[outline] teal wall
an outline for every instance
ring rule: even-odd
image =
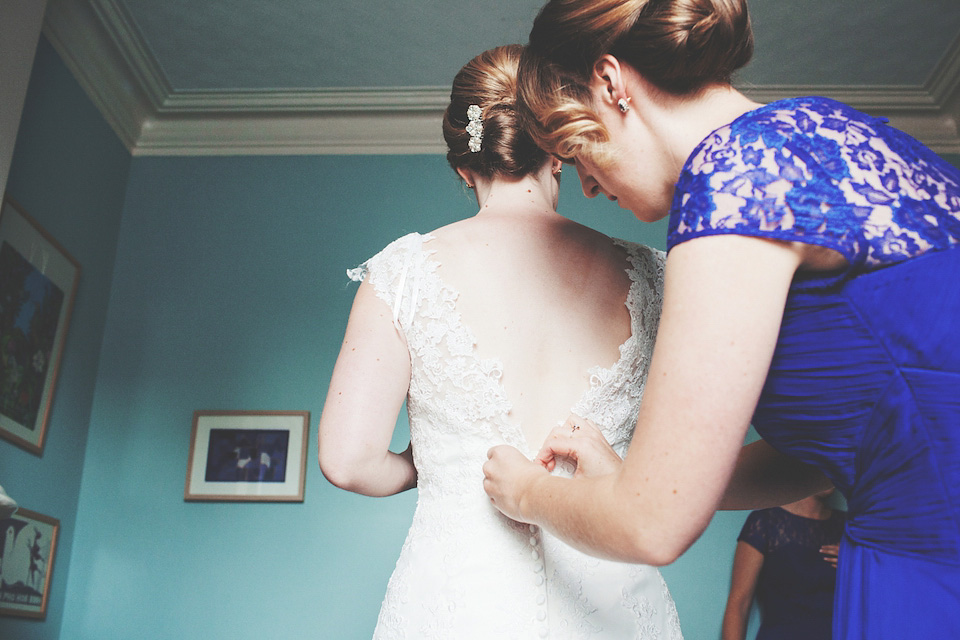
[[[109,299],[117,237],[131,158],[47,42],[41,37],[7,185],[7,192],[80,262],[82,270],[42,458],[0,440],[0,483],[23,507],[58,518],[61,522],[60,539],[54,566],[47,619],[43,622],[0,617],[0,638],[11,640],[58,639],[65,602],[80,596],[80,592],[67,597],[69,567],[74,554],[75,522],[100,350]],[[71,633],[64,631],[62,637],[71,638]]]
[[[48,620],[40,622],[0,618],[0,638],[64,640],[258,638],[362,639],[370,636],[385,587],[412,515],[416,492],[385,499],[364,498],[335,489],[324,480],[315,463],[316,425],[354,292],[343,273],[404,232],[428,230],[474,212],[475,205],[439,156],[156,158],[130,159],[44,40],[39,51],[9,183],[9,191],[76,255],[84,269],[46,451],[41,459],[0,441],[0,482],[26,507],[59,517],[63,524]],[[192,414],[195,409],[298,409],[312,412],[306,495],[303,504],[185,503],[183,493]],[[691,552],[663,571],[674,593],[687,638],[708,640],[718,637],[735,540],[745,513],[720,513]],[[569,168],[562,186],[561,210],[608,233],[662,247],[666,225],[642,225],[607,201],[585,201]],[[401,418],[395,443],[405,445],[406,423]]]
[[[415,493],[382,500],[360,497],[335,489],[324,480],[314,461],[315,428],[354,292],[343,273],[396,237],[413,230],[426,231],[472,213],[475,205],[439,156],[385,157],[136,158],[130,176],[92,418],[68,593],[84,594],[68,603],[63,624],[73,638],[200,638],[217,637],[362,638],[370,636],[383,592],[411,518]],[[294,409],[311,411],[311,450],[304,504],[185,504],[182,496],[192,411],[212,409]],[[710,532],[688,561],[668,569],[692,638],[716,636],[739,514],[722,514],[720,530]],[[575,180],[566,180],[562,199],[577,216],[616,234],[662,244],[664,229],[643,227],[610,203],[584,201]],[[406,426],[402,421],[396,444],[405,444]]]

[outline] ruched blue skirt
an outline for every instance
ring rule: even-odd
[[[760,434],[777,449],[823,469],[848,500],[849,515],[841,548],[834,613],[834,639],[960,638],[960,247],[929,254],[858,276],[822,291],[797,288],[789,296],[778,345],[753,423]]]

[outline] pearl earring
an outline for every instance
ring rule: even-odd
[[[617,103],[618,106],[621,112],[624,113],[628,112],[630,108],[629,101],[630,103],[631,98],[620,98]]]

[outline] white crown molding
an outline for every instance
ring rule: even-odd
[[[43,31],[95,105],[133,155],[183,155],[445,154],[439,125],[450,91],[445,87],[256,91],[173,91],[132,21],[116,0],[49,0]],[[913,135],[938,152],[960,154],[960,40],[958,36],[923,86],[740,86],[750,97],[761,102],[802,95],[826,95],[876,116],[888,117],[893,125]]]
[[[124,5],[118,3],[114,0],[86,0],[99,21],[105,28],[103,31],[110,37],[117,53],[122,57],[123,67],[135,77],[136,84],[144,93],[153,106],[162,104],[165,98],[173,89],[168,82],[159,64],[150,51],[135,21],[129,14]]]

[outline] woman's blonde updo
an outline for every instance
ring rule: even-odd
[[[665,92],[678,95],[694,93],[712,83],[730,83],[732,74],[751,59],[753,48],[752,30],[745,0],[551,0],[545,5],[536,19],[518,71],[518,106],[526,127],[540,146],[564,158],[585,154],[600,156],[608,133],[595,116],[589,83],[594,64],[605,54],[610,54],[634,68],[647,80]]]
[[[521,127],[516,109],[517,69],[523,48],[519,45],[509,45],[495,48],[478,55],[464,66],[454,78],[450,102],[443,117],[443,134],[448,148],[447,159],[452,168],[469,170],[483,177],[501,176],[520,177],[530,174],[542,167],[548,156]],[[479,152],[471,151],[469,144],[471,136],[467,131],[469,121],[467,110],[472,105],[479,105],[482,116],[482,136]]]

